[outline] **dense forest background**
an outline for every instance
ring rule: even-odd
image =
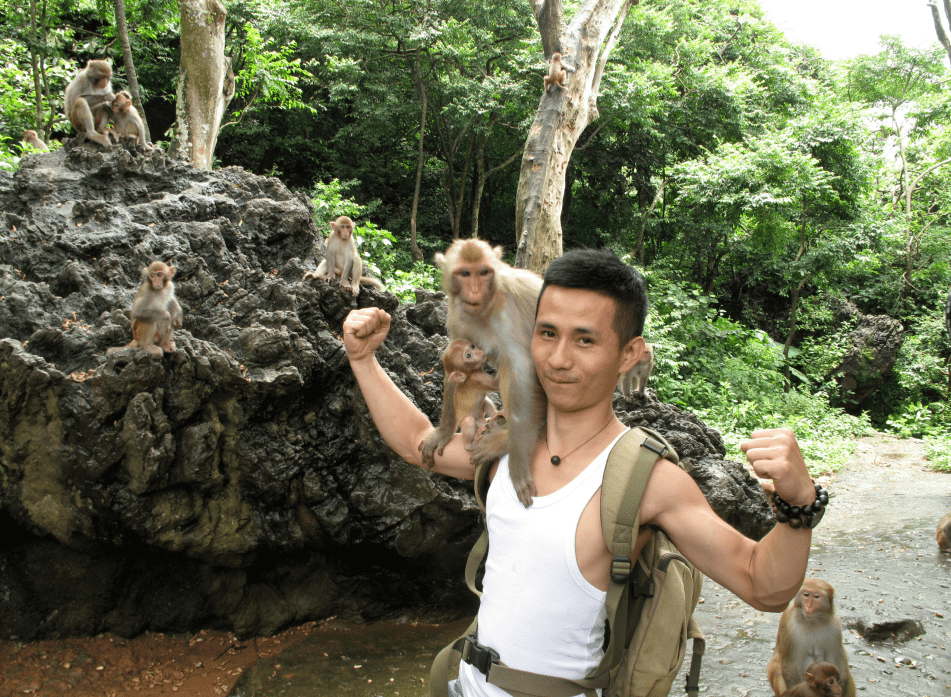
[[[951,149],[949,56],[938,42],[925,50],[884,35],[879,52],[832,64],[809,46],[790,44],[752,0],[647,0],[631,7],[603,77],[596,118],[578,141],[567,174],[562,221],[565,247],[607,247],[642,268],[650,284],[652,310],[646,333],[658,356],[652,383],[662,400],[683,405],[720,429],[732,446],[759,427],[793,426],[816,470],[832,470],[852,453],[849,438],[872,427],[928,439],[933,466],[951,470],[951,352],[943,309],[951,282]],[[515,193],[526,135],[538,108],[546,65],[528,0],[480,3],[451,0],[238,0],[227,3],[226,48],[236,80],[236,94],[221,125],[214,163],[274,176],[311,195],[320,226],[340,213],[356,218],[369,266],[404,300],[415,286],[439,287],[432,257],[455,238],[476,235],[515,253]],[[115,16],[123,4],[69,0],[0,1],[0,167],[17,168],[22,130],[32,127],[55,149],[72,131],[62,115],[62,93],[71,76],[91,58],[109,57],[115,66],[115,88],[127,85]],[[173,2],[134,0],[124,5],[142,101],[152,138],[161,147],[173,139],[180,44],[178,7]],[[885,381],[859,406],[843,394],[834,376],[854,328],[837,310],[845,300],[869,315],[887,315],[901,322],[905,335],[897,362]],[[412,258],[411,231],[424,259]]]

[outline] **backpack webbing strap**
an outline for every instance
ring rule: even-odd
[[[442,649],[437,655],[433,663],[430,673],[430,697],[449,697],[448,690],[450,663],[454,657],[453,665],[458,664],[465,642],[469,635],[476,631],[477,623],[477,618],[475,618],[463,635]]]
[[[686,679],[686,684],[685,691],[689,697],[698,697],[699,693],[699,681],[702,658],[705,652],[705,639],[694,617],[691,615],[688,625],[688,638],[692,639],[692,655],[690,667]]]

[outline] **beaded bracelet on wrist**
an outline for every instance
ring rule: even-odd
[[[776,519],[780,523],[785,523],[796,529],[801,528],[811,529],[817,525],[823,516],[829,501],[828,492],[820,484],[813,482],[816,494],[816,498],[814,502],[801,507],[791,505],[782,499],[777,492],[773,494],[773,502]]]

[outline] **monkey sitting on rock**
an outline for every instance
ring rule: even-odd
[[[143,282],[134,299],[131,313],[133,340],[123,348],[139,347],[156,356],[175,351],[175,345],[172,339],[174,328],[181,327],[183,316],[182,309],[175,296],[173,278],[176,269],[160,261],[154,261],[149,266],[142,269]],[[120,350],[120,348],[111,348],[109,352]]]
[[[383,285],[375,278],[362,276],[363,263],[358,250],[355,235],[355,223],[348,216],[341,216],[330,223],[332,231],[325,244],[326,250],[325,258],[320,262],[316,271],[307,272],[301,280],[320,279],[331,281],[335,280],[345,289],[351,291],[354,297],[358,296],[361,284],[372,286],[382,291]]]

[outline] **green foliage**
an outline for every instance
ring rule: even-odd
[[[926,438],[926,450],[930,468],[936,471],[951,473],[951,434],[945,433],[931,435]]]
[[[793,429],[814,475],[834,471],[848,460],[854,450],[853,437],[871,432],[867,419],[857,419],[831,407],[824,392],[812,394],[801,389],[784,390],[782,346],[760,330],[747,328],[724,317],[714,298],[687,284],[675,282],[648,271],[652,304],[644,335],[655,347],[655,367],[651,379],[660,399],[680,405],[720,431],[731,458],[746,461],[738,447],[754,430],[785,427]]]

